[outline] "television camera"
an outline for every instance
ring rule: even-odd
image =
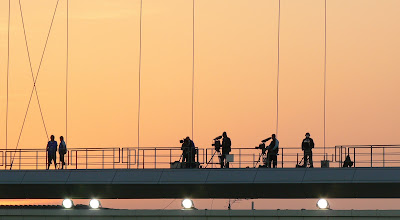
[[[262,155],[265,155],[266,153],[267,147],[266,149],[265,142],[266,142],[272,138],[270,136],[269,138],[262,140],[258,147],[255,147],[255,149],[261,149],[262,151]]]
[[[265,143],[271,139],[271,137],[270,137],[268,138],[267,138],[261,141],[262,142],[258,145],[260,146],[256,146],[255,149],[261,149],[261,153],[255,166],[257,166],[257,165],[261,160],[262,157],[262,160],[264,164],[265,165],[261,165],[258,167],[267,167],[266,162],[267,164],[267,158],[266,154],[267,148],[265,144]]]
[[[213,139],[213,142],[212,146],[214,146],[216,152],[220,152],[221,146],[222,146],[220,141],[222,137],[223,136],[219,136]]]

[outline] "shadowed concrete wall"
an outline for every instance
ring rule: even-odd
[[[318,198],[322,197],[331,198],[400,198],[400,168],[331,168],[297,169],[293,168],[275,169],[158,169],[136,170],[67,170],[45,171],[0,171],[0,198],[6,199],[21,198],[36,198],[40,199],[51,198],[57,199],[68,198],[92,198],[109,199],[124,198],[129,199],[152,198],[182,198],[186,197],[195,198]]]

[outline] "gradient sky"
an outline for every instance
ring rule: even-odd
[[[251,147],[275,131],[276,118],[277,34],[278,0],[195,0],[195,86],[194,109],[194,139],[200,148],[210,147],[212,138],[227,130],[234,147]],[[400,0],[328,0],[327,25],[327,147],[344,144],[399,144],[400,105],[399,98],[400,67],[398,63],[400,56]],[[69,23],[68,147],[137,147],[138,74],[139,54],[139,1],[123,0],[70,0]],[[178,146],[178,140],[191,134],[192,46],[192,0],[143,0],[141,104],[140,146]],[[306,131],[310,132],[318,148],[323,147],[323,77],[324,45],[324,0],[281,0],[279,141],[282,147],[298,147]],[[57,136],[66,134],[65,90],[66,42],[66,0],[60,0],[37,83],[38,92],[48,132]],[[32,80],[26,51],[18,1],[12,0],[11,11],[8,148],[15,149],[32,86]],[[56,0],[21,0],[33,68],[36,74]],[[0,147],[5,148],[7,36],[8,1],[1,0],[0,8]],[[19,148],[43,148],[47,140],[35,97],[33,97]]]

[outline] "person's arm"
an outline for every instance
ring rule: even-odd
[[[314,148],[314,142],[312,138],[311,140],[311,144],[310,142],[311,148]]]
[[[279,142],[276,138],[275,145],[273,148],[273,150],[276,150],[279,146]]]

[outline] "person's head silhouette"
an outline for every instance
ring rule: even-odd
[[[54,141],[55,138],[54,135],[51,135],[50,139],[51,137],[51,141]]]

